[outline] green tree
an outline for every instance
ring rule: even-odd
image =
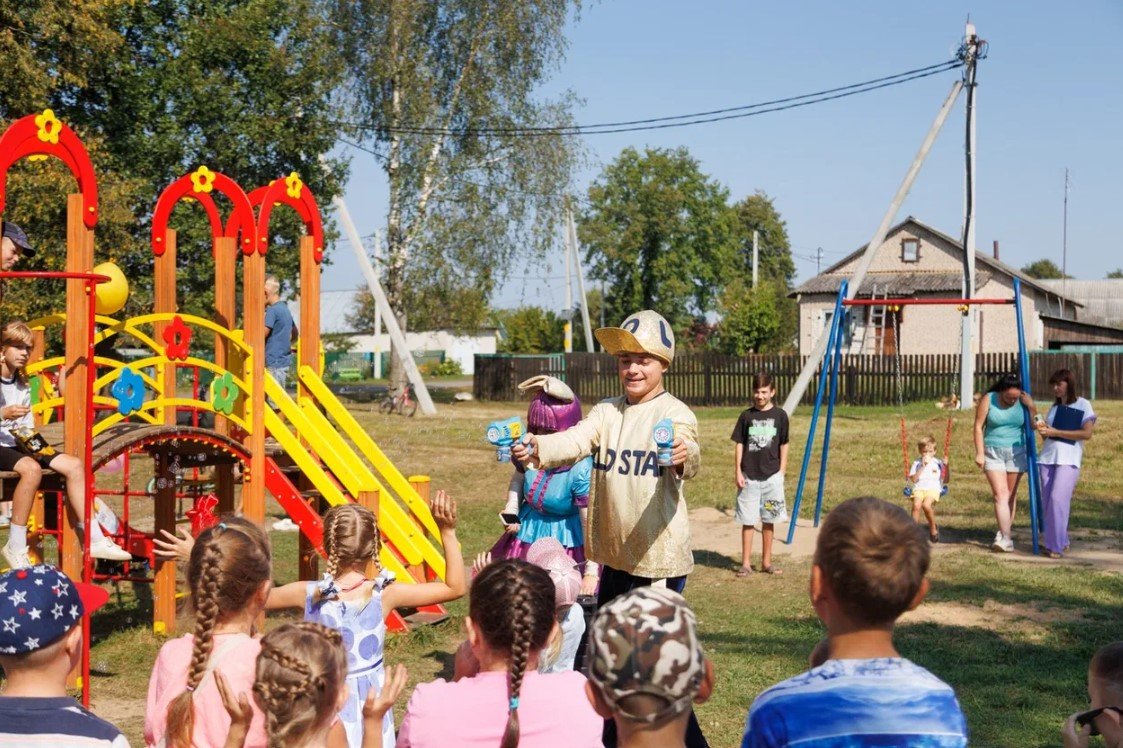
[[[1123,279],[1123,268],[1118,268],[1114,270],[1109,272],[1105,277],[1107,279]]]
[[[524,306],[511,310],[497,310],[493,315],[503,334],[500,351],[512,353],[555,353],[563,351],[564,341],[564,320],[553,311],[534,306]]]
[[[332,28],[336,30],[335,52],[348,62],[347,99],[356,122],[355,133],[370,149],[387,175],[390,190],[387,223],[388,255],[384,276],[388,300],[405,330],[413,295],[428,296],[435,289],[479,289],[487,299],[499,277],[517,255],[540,251],[555,241],[565,202],[559,197],[568,185],[576,147],[575,139],[541,131],[531,138],[509,129],[570,124],[571,94],[548,102],[538,92],[564,56],[566,16],[580,4],[567,0],[332,0]],[[392,359],[391,380],[399,383],[404,377],[397,351]],[[483,307],[474,306],[482,321]]]
[[[751,278],[753,235],[754,230],[758,232],[759,262],[758,277],[763,289],[767,289],[778,316],[778,323],[769,338],[757,341],[750,347],[754,350],[781,350],[791,347],[798,332],[798,306],[794,300],[788,297],[796,272],[785,223],[776,209],[773,200],[762,189],[733,205],[739,237],[740,253],[740,272]]]
[[[775,303],[775,281],[765,281],[754,290],[742,277],[737,277],[727,284],[721,296],[718,309],[721,319],[717,326],[713,347],[720,352],[733,355],[742,355],[754,352],[760,352],[762,348],[774,341],[782,323],[782,315]]]
[[[721,288],[734,264],[738,246],[733,214],[727,204],[728,190],[704,174],[686,149],[647,149],[642,153],[629,146],[607,167],[588,191],[588,206],[579,218],[579,234],[592,278],[607,281],[606,316],[615,325],[630,313],[648,307],[663,313],[677,331],[687,329],[695,319],[713,311]]]
[[[458,332],[474,332],[486,321],[488,310],[488,299],[481,288],[463,288],[450,284],[428,288],[424,294],[411,290],[404,295],[403,302],[405,313],[415,330],[449,329]],[[365,285],[357,289],[352,307],[346,319],[355,331],[373,332],[375,324],[375,306],[373,296]]]
[[[1051,259],[1039,259],[1023,267],[1022,272],[1031,277],[1037,279],[1060,279],[1072,276],[1066,276],[1056,264]]]
[[[5,63],[0,89],[0,116],[8,120],[49,107],[84,140],[96,168],[102,206],[96,237],[97,260],[115,259],[131,282],[131,300],[124,313],[140,312],[151,304],[152,258],[148,243],[149,221],[157,196],[171,181],[203,164],[232,177],[247,191],[296,170],[323,206],[338,192],[346,169],[340,160],[319,161],[333,148],[338,133],[333,96],[342,81],[343,60],[330,46],[319,0],[170,0],[136,3],[121,0],[45,0],[34,3],[3,4],[0,20],[0,59]],[[63,264],[65,195],[74,182],[56,163],[17,168],[9,185],[9,219],[22,223],[44,251],[23,267],[55,269]],[[178,297],[182,311],[208,316],[213,304],[214,287],[209,232],[201,210],[179,207],[171,223],[178,229]],[[267,266],[291,288],[299,265],[293,240],[298,233],[295,215],[277,210]],[[62,284],[11,284],[5,299],[28,316],[63,309]]]

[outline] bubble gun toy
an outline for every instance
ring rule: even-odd
[[[525,430],[521,417],[516,416],[503,420],[493,422],[487,426],[486,437],[489,443],[496,446],[496,462],[511,462],[511,446],[524,436]]]
[[[653,437],[657,447],[657,452],[658,464],[661,466],[672,466],[672,447],[674,440],[674,427],[671,419],[665,418],[656,423],[653,429]]]

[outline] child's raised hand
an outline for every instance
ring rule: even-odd
[[[216,686],[220,694],[223,705],[231,719],[230,734],[226,746],[242,745],[253,718],[253,712],[248,695],[244,693],[235,696],[225,679],[220,670],[215,669],[213,673]],[[240,742],[230,742],[237,736],[242,737]]]
[[[1080,713],[1073,713],[1066,721],[1062,729],[1062,739],[1064,748],[1088,748],[1091,733],[1092,725],[1088,724],[1083,726],[1077,725],[1076,720]]]
[[[490,551],[486,551],[478,554],[472,566],[471,571],[473,578],[485,567],[492,563],[492,557]]]
[[[454,530],[457,523],[457,513],[455,501],[443,490],[438,490],[435,496],[431,499],[430,508],[435,522],[440,530]]]
[[[386,670],[383,688],[377,693],[373,688],[369,693],[363,705],[364,733],[371,731],[381,732],[381,723],[385,715],[393,706],[403,691],[407,683],[408,675],[406,668],[400,663]]]
[[[153,542],[155,547],[154,552],[156,556],[162,560],[188,562],[194,545],[194,538],[186,531],[180,528],[174,536],[166,530],[161,529],[161,537],[154,537]]]

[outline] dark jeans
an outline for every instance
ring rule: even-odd
[[[602,565],[597,603],[598,607],[631,590],[644,586],[649,586],[656,582],[664,581],[644,577],[640,577]],[[685,738],[686,748],[709,748],[709,744],[703,734],[695,715],[691,710]],[[606,720],[602,735],[603,743],[606,748],[617,748],[617,736],[615,720]],[[666,587],[681,594],[686,586],[686,575],[665,579]],[[578,650],[583,651],[585,646],[583,641]]]

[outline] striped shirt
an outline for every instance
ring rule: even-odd
[[[871,746],[909,746],[915,748],[960,748],[967,745],[966,722],[952,688],[925,669],[903,658],[829,660],[821,666],[777,684],[757,697],[749,712],[742,748],[776,748],[782,746],[799,746],[803,748],[859,748]]]
[[[93,748],[128,748],[129,743],[119,729],[85,709],[71,697],[0,697],[0,747],[12,746],[31,747],[60,747],[79,746]]]

